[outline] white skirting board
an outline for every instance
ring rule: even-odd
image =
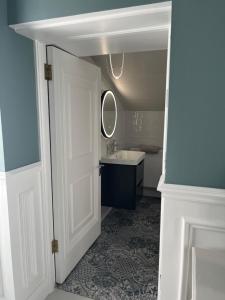
[[[112,207],[101,206],[101,221],[103,221],[110,212],[112,209]]]
[[[75,294],[62,291],[63,290],[56,289],[53,293],[46,298],[46,300],[92,300],[89,298],[84,297],[77,295],[75,295]]]
[[[51,252],[51,220],[49,217],[49,208],[43,192],[42,175],[42,171],[41,164],[35,164],[12,171],[0,174],[0,265],[0,300],[43,300],[53,289],[54,282],[52,280],[52,264],[53,258]]]
[[[165,184],[162,177],[158,189],[162,192],[160,248],[159,283],[159,300],[166,300],[170,299],[177,300],[190,300],[192,296],[191,276],[192,272],[191,268],[192,262],[192,247],[196,247],[206,249],[225,250],[225,190],[220,189],[206,188],[169,184]]]
[[[144,185],[143,190],[143,195],[144,197],[148,197],[159,198],[159,199],[161,198],[161,194],[160,192],[155,189],[157,188],[153,188],[145,187]]]

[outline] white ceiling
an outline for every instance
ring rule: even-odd
[[[168,35],[171,19],[171,2],[160,3],[100,12],[86,14],[75,16],[59,18],[22,24],[12,26],[17,32],[30,38],[44,42],[44,43],[56,45],[80,57],[106,54],[110,53],[133,52],[167,49]]]
[[[142,111],[149,110],[157,111],[165,109],[165,100],[166,78],[167,54],[167,50],[162,50],[158,51],[154,51],[137,53],[125,53],[124,70],[122,77],[116,81],[113,77],[110,68],[108,55],[92,57],[96,65],[98,65],[101,69],[105,78],[113,85],[117,92],[116,94],[119,95],[121,103],[126,110],[138,110]],[[118,74],[120,70],[122,55],[113,55],[112,58],[115,73]]]

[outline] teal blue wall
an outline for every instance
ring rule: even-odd
[[[5,169],[4,153],[3,142],[2,132],[1,119],[1,111],[0,114],[0,171],[4,171]]]
[[[224,137],[225,121],[225,0],[173,0],[172,40],[171,59],[170,93],[169,108],[168,142],[166,182],[180,184],[225,188],[225,141]],[[135,0],[113,0],[109,1],[103,0],[63,0],[8,0],[9,8],[9,20],[11,24],[54,17],[63,16],[101,10],[151,3],[157,1]],[[32,66],[25,72],[22,66],[25,78],[31,72]]]
[[[0,143],[4,148],[5,157],[3,157],[3,149],[0,152],[0,171],[10,170],[39,161],[38,129],[37,120],[36,100],[34,64],[33,43],[29,40],[18,35],[11,30],[7,25],[7,19],[6,0],[0,0],[0,35],[1,39],[0,52],[0,107],[3,136]]]
[[[168,138],[166,182],[170,183],[225,188],[225,0],[174,0],[172,35],[171,62],[171,77],[170,84]]]
[[[113,9],[126,7],[130,6],[134,6],[153,3],[158,2],[164,2],[161,0],[8,0],[9,14],[9,23],[12,24],[20,23],[37,20],[78,14],[97,11]]]

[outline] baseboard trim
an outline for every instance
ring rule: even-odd
[[[146,197],[161,198],[161,192],[159,192],[156,188],[144,187],[143,188],[143,196]]]
[[[104,212],[105,213],[102,213],[101,217],[101,221],[103,221],[110,212],[112,209],[112,207],[108,207]]]

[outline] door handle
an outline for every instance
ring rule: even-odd
[[[106,166],[105,165],[100,163],[98,167],[99,169],[99,175],[100,177],[102,173],[102,169]]]

